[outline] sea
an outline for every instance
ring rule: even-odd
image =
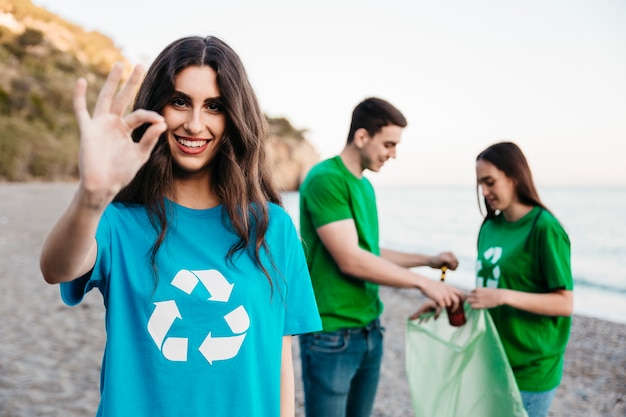
[[[597,187],[551,186],[538,189],[542,201],[560,221],[569,236],[571,244],[571,261],[574,284],[574,313],[620,323],[626,323],[626,187]],[[475,186],[394,185],[376,185],[381,242],[381,246],[403,251],[433,254],[451,250],[459,260],[459,267],[454,271],[447,271],[446,282],[468,291],[475,287],[476,257],[476,239],[483,217],[480,210]],[[284,205],[298,228],[299,218],[299,192],[283,193]],[[440,279],[440,271],[425,267],[414,270],[434,280]]]

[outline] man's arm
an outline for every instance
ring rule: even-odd
[[[452,252],[444,252],[433,256],[424,254],[403,252],[381,247],[381,257],[400,266],[407,268],[419,267],[426,266],[439,269],[443,266],[445,266],[454,271],[458,266],[458,261]]]
[[[317,232],[322,242],[337,264],[342,273],[364,280],[383,285],[404,288],[417,288],[428,297],[436,301],[439,306],[457,305],[463,298],[460,290],[447,285],[411,271],[405,267],[361,249],[358,245],[358,235],[353,219],[347,219],[330,223],[318,228]]]

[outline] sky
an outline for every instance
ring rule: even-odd
[[[475,155],[491,144],[504,140],[516,142],[525,153],[538,186],[567,185],[626,186],[626,2],[622,0],[383,0],[247,1],[175,0],[112,0],[92,2],[81,0],[32,0],[36,4],[81,27],[108,35],[132,63],[148,65],[169,42],[187,35],[214,35],[226,41],[241,57],[264,112],[271,117],[285,117],[308,138],[323,159],[338,154],[344,147],[353,108],[362,100],[373,95],[388,100],[403,112],[409,123],[402,136],[396,160],[389,161],[378,174],[368,175],[375,184],[475,185]]]

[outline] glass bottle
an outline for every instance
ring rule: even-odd
[[[448,316],[449,324],[456,327],[464,325],[466,323],[466,319],[464,311],[464,302],[461,302],[454,308],[451,306],[446,307],[447,314]],[[441,279],[442,283],[445,279],[445,275],[447,270],[447,266],[442,266],[441,270],[442,270]]]

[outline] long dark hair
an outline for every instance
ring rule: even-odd
[[[501,142],[492,145],[484,150],[477,156],[476,161],[486,161],[492,164],[514,182],[515,186],[515,190],[518,200],[523,204],[533,206],[539,206],[549,211],[540,198],[535,186],[530,168],[526,159],[522,151],[515,143],[509,142]],[[484,199],[484,204],[487,211],[486,218],[491,218],[496,216],[496,212],[487,203],[486,199]],[[480,203],[480,196],[479,185],[477,182],[477,198]]]
[[[191,66],[210,66],[217,74],[217,83],[227,119],[227,126],[218,153],[210,166],[212,183],[206,186],[212,186],[223,204],[224,225],[232,230],[239,238],[226,255],[227,260],[232,263],[234,254],[239,251],[250,250],[254,260],[272,284],[272,280],[268,271],[261,261],[260,250],[265,250],[269,254],[265,239],[269,222],[268,201],[281,205],[281,197],[272,183],[270,172],[266,164],[265,149],[268,136],[267,124],[240,58],[226,43],[215,37],[201,37],[196,36],[182,38],[173,42],[162,51],[149,68],[137,94],[133,109],[143,108],[161,113],[174,92],[175,77],[183,70]],[[116,201],[132,204],[140,204],[146,207],[153,225],[159,234],[151,253],[152,264],[156,271],[155,258],[167,231],[167,216],[164,197],[173,190],[173,163],[165,132],[159,139],[148,161],[139,171],[133,181],[116,196]],[[133,140],[139,140],[147,127],[143,126],[133,132]]]

